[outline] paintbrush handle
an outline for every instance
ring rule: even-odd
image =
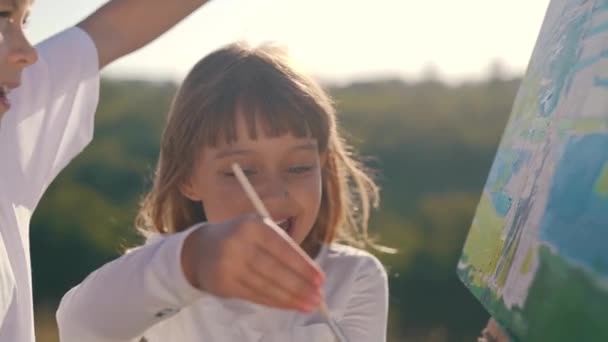
[[[243,188],[246,194],[254,206],[259,215],[263,218],[267,218],[272,219],[269,213],[265,207],[262,201],[257,194],[255,190],[238,164],[235,163],[231,165],[236,177],[240,184]]]
[[[349,342],[348,338],[345,335],[334,319],[331,315],[324,301],[321,301],[319,308],[320,313],[325,317],[328,323],[330,328],[337,339],[338,342]]]
[[[271,226],[275,229],[281,230],[272,219],[269,213],[253,187],[238,164],[234,163],[231,165],[237,179],[258,213],[267,225]],[[348,340],[331,315],[323,298],[319,306],[319,311],[326,319],[332,331],[338,340],[338,342],[348,342]]]

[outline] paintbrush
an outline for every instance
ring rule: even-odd
[[[233,163],[232,166],[233,171],[237,179],[248,197],[265,224],[277,230],[281,231],[282,229],[274,222],[266,208],[253,187],[240,167],[237,163]],[[330,328],[334,334],[338,342],[349,342],[348,340],[331,315],[324,300],[322,299],[318,309],[327,321]]]

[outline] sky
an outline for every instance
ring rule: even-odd
[[[217,48],[236,40],[247,40],[254,43],[272,41],[286,46],[294,58],[311,73],[322,80],[337,83],[344,83],[360,79],[389,78],[417,79],[434,69],[443,80],[454,82],[484,77],[492,62],[499,60],[509,75],[523,74],[530,58],[550,0],[459,0],[258,0],[213,0],[150,45],[112,64],[103,73],[111,77],[168,80],[179,81],[198,60]],[[35,0],[28,31],[29,38],[35,43],[78,22],[107,1],[105,0]],[[146,14],[135,19],[145,24]]]

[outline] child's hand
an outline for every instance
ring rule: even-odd
[[[478,338],[478,342],[510,342],[509,338],[501,329],[492,317],[488,322],[487,326],[482,332],[482,337]]]
[[[321,270],[305,252],[285,234],[276,231],[264,224],[258,215],[246,215],[225,223],[206,225],[192,232],[185,242],[182,252],[182,265],[186,276],[192,285],[219,297],[234,297],[277,308],[310,311],[317,307],[321,299],[321,286],[324,277]]]

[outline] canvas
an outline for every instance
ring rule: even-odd
[[[495,318],[518,341],[608,341],[608,211],[608,0],[551,0],[527,70],[521,85],[473,220],[458,268],[459,277]]]

